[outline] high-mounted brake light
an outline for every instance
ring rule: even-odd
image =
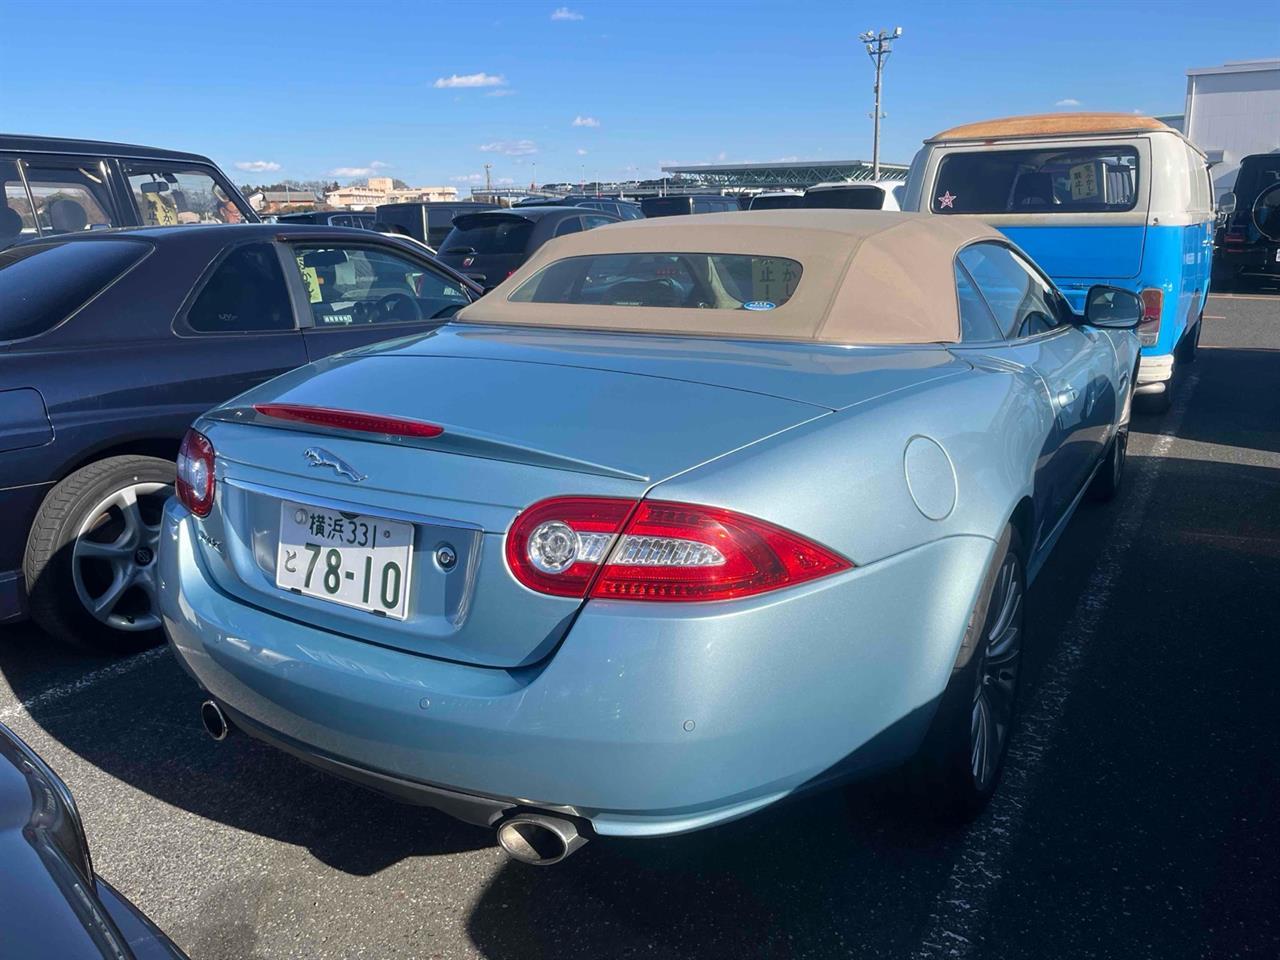
[[[214,503],[216,488],[214,446],[201,432],[189,428],[183,440],[177,457],[176,492],[179,501],[192,513],[200,517],[208,517]]]
[[[434,438],[445,432],[442,426],[418,420],[306,405],[279,403],[253,404],[253,409],[259,414],[270,418],[352,431],[405,437]]]
[[[528,588],[553,595],[655,601],[709,601],[748,596],[820,578],[853,567],[847,559],[794,533],[755,518],[719,508],[663,501],[633,501],[613,498],[563,497],[538,502],[517,517],[505,543],[508,563],[515,577]]]

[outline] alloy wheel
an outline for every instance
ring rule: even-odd
[[[970,728],[971,768],[974,784],[980,792],[988,789],[997,772],[1012,729],[1022,640],[1022,617],[1023,589],[1016,555],[1009,553],[998,572],[989,609],[998,610],[983,639],[982,656],[973,697]]]
[[[131,632],[158,629],[160,625],[155,557],[160,534],[163,503],[173,492],[172,485],[150,482],[133,484],[113,492],[88,512],[73,541],[71,563],[73,583],[80,602],[93,617],[114,629]]]

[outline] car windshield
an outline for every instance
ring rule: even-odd
[[[882,209],[884,204],[884,190],[877,186],[866,185],[812,190],[804,195],[800,206],[807,208],[842,209],[877,210]]]
[[[1139,167],[1137,151],[1131,147],[1099,146],[1095,147],[972,151],[949,154],[942,159],[931,200],[932,212],[944,214],[1057,213],[1121,212],[1133,209],[1137,201]]]
[[[802,264],[792,259],[734,254],[636,253],[572,257],[554,262],[521,285],[508,299],[515,302],[768,311],[790,300],[802,276]]]
[[[533,222],[522,217],[503,215],[492,216],[468,215],[456,219],[453,230],[449,233],[441,248],[442,253],[451,254],[506,255],[523,253],[533,230]]]

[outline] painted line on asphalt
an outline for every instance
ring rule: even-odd
[[[918,960],[967,958],[976,946],[975,939],[987,916],[990,899],[1004,876],[1003,863],[1022,827],[1026,811],[1077,675],[1106,612],[1122,568],[1122,562],[1142,525],[1162,464],[1170,451],[1199,378],[1197,371],[1185,383],[1148,457],[1130,459],[1132,488],[1077,605],[1062,632],[1064,638],[1045,667],[1031,706],[1025,711],[1008,754],[1002,781],[987,811],[966,834],[947,882],[934,903],[923,940],[913,955]]]
[[[0,710],[0,722],[6,723],[24,713],[31,715],[36,711],[66,698],[80,693],[100,683],[119,678],[167,655],[168,645],[162,645],[82,675],[74,680],[53,686],[30,698]]]

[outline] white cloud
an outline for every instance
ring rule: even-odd
[[[579,127],[596,128],[600,127],[600,121],[594,117],[577,115],[571,125],[574,127]]]
[[[253,161],[245,161],[235,163],[235,167],[240,170],[250,172],[273,172],[281,169],[281,165],[275,161],[258,160]]]
[[[514,178],[505,177],[494,178],[493,183],[497,185],[510,185],[515,183]]]
[[[348,177],[353,178],[369,176],[373,171],[373,167],[338,167],[330,170],[328,175],[338,177]]]
[[[585,19],[583,14],[572,10],[565,6],[555,8],[549,18],[554,21],[580,21]]]
[[[380,169],[385,168],[390,166],[390,164],[382,161],[374,160],[369,165],[371,169]]]
[[[483,152],[503,154],[509,156],[523,156],[538,153],[538,148],[533,141],[526,139],[511,141],[498,141],[480,145],[479,150]]]
[[[486,97],[503,97],[515,95],[517,91],[507,88],[499,88],[490,91],[485,94]]]
[[[456,183],[469,183],[473,184],[482,183],[484,179],[483,175],[478,173],[473,173],[464,175],[454,176],[449,179]]]
[[[576,152],[578,156],[584,156],[588,155],[588,151],[583,148],[577,148]]]
[[[1137,108],[1132,109],[1132,114],[1137,115],[1145,115],[1147,111]]]
[[[438,89],[465,88],[500,87],[507,85],[504,75],[492,75],[481,72],[468,75],[453,75],[436,79],[433,86]]]
[[[1060,107],[1076,107],[1082,105],[1080,100],[1073,98],[1065,98],[1056,101],[1055,106]]]

